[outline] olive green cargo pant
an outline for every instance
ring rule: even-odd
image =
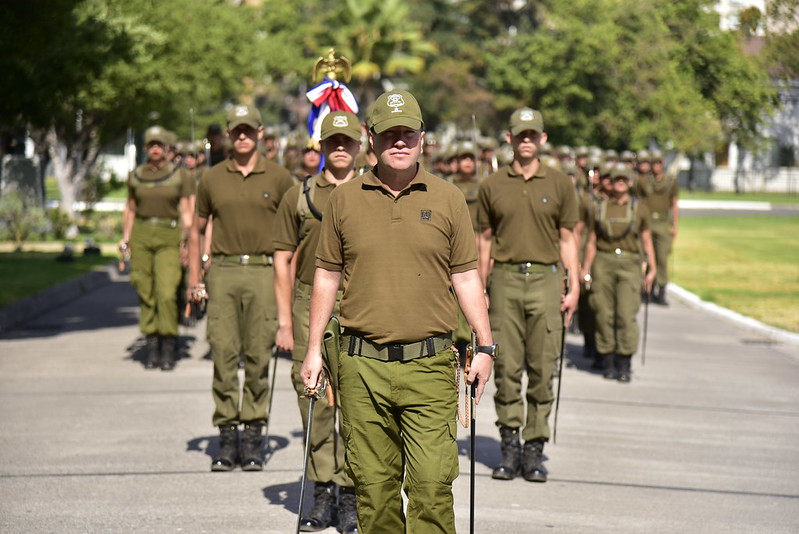
[[[307,473],[308,478],[315,482],[332,482],[345,487],[352,487],[353,483],[345,471],[344,466],[345,461],[343,439],[336,431],[336,407],[330,407],[325,398],[315,404],[313,417]],[[294,340],[293,361],[291,376],[293,385],[298,396],[298,401],[304,432],[307,432],[307,420],[310,401],[304,395],[304,382],[299,374],[307,348],[309,329],[309,315],[312,286],[298,282],[295,288],[293,306],[293,330]],[[334,391],[338,396],[338,384],[333,383]],[[336,362],[325,362],[328,367],[339,364]],[[333,314],[338,315],[338,298]]]
[[[598,251],[592,269],[593,282],[590,295],[591,305],[596,314],[596,347],[599,354],[633,355],[637,350],[639,337],[639,328],[636,317],[641,301],[642,273],[640,256],[636,253],[623,252],[619,255],[612,252],[604,252]]]
[[[669,279],[668,264],[668,259],[671,252],[672,244],[671,228],[672,226],[671,221],[667,218],[655,219],[654,217],[651,222],[651,230],[657,270],[655,283],[661,287],[665,287],[668,283]]]
[[[552,379],[560,352],[562,324],[560,309],[563,275],[560,269],[554,269],[550,266],[533,266],[536,272],[523,273],[506,270],[503,264],[495,264],[491,275],[489,292],[490,298],[489,316],[494,340],[499,346],[499,355],[494,365],[496,392],[494,398],[497,415],[497,426],[523,429],[521,433],[524,440],[549,440],[548,419],[554,399]],[[522,376],[526,370],[528,381],[526,393],[527,409],[525,418],[525,408],[522,396]]]
[[[147,335],[178,336],[177,290],[181,277],[181,264],[179,250],[181,235],[181,230],[176,223],[172,224],[170,220],[161,220],[154,222],[136,218],[131,233],[131,283],[138,293],[140,304],[140,316],[139,323],[140,331]]]
[[[456,359],[454,351],[446,349],[433,356],[402,362],[387,362],[342,352],[339,363],[339,377],[343,426],[348,471],[355,484],[358,516],[358,531],[365,534],[455,534],[452,483],[459,473],[456,420],[457,396],[455,379]],[[403,512],[402,490],[408,497],[407,518]]]
[[[243,265],[215,259],[206,276],[209,297],[207,311],[207,336],[211,350],[214,366],[212,391],[215,407],[212,423],[216,426],[246,422],[256,422],[265,423],[267,418],[269,391],[268,369],[276,334],[276,306],[273,288],[273,267],[264,265]],[[242,352],[244,360],[244,382],[240,401],[238,370]]]

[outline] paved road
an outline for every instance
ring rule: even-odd
[[[0,533],[287,533],[294,532],[302,457],[301,427],[285,360],[279,361],[270,444],[272,451],[264,473],[210,473],[208,464],[218,445],[211,419],[210,368],[203,325],[181,332],[186,351],[174,372],[145,371],[142,366],[142,341],[136,329],[136,294],[125,281],[113,282],[0,337]],[[633,383],[626,385],[604,379],[587,368],[577,336],[569,335],[557,443],[546,448],[551,479],[545,484],[492,481],[489,471],[499,458],[491,391],[477,411],[477,533],[515,534],[540,532],[587,533],[797,533],[799,521],[799,347],[769,343],[759,335],[675,301],[670,308],[652,307],[645,367],[636,356]],[[461,429],[461,476],[454,485],[458,532],[468,532],[468,432]]]

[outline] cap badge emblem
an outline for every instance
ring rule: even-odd
[[[402,95],[398,94],[390,94],[387,99],[387,106],[394,108],[391,113],[400,113],[403,111],[399,108],[405,105],[404,99],[403,99]]]
[[[534,117],[534,113],[529,110],[525,110],[520,113],[520,120],[523,121],[532,121]]]
[[[235,116],[239,117],[246,116],[248,113],[248,108],[245,106],[237,106],[235,109]]]
[[[336,116],[333,120],[333,126],[337,128],[344,128],[348,126],[348,118],[344,116]]]

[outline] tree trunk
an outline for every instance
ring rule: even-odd
[[[99,145],[91,140],[92,135],[83,135],[78,137],[71,143],[64,140],[58,133],[52,126],[47,132],[45,139],[48,153],[51,159],[61,198],[59,209],[69,217],[71,224],[66,234],[67,239],[74,239],[78,236],[77,219],[75,209],[76,202],[80,200],[86,181],[86,177],[96,162],[99,152]]]

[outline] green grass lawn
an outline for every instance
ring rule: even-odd
[[[21,299],[32,296],[47,288],[72,279],[91,271],[96,270],[112,262],[114,257],[106,255],[91,255],[85,256],[77,252],[72,262],[60,262],[55,259],[61,252],[29,252],[10,252],[0,253],[0,280],[4,281],[0,289],[0,307],[4,307]]]
[[[774,326],[799,333],[799,217],[754,216],[750,217],[720,216],[682,216],[672,259],[671,280],[705,300]]]

